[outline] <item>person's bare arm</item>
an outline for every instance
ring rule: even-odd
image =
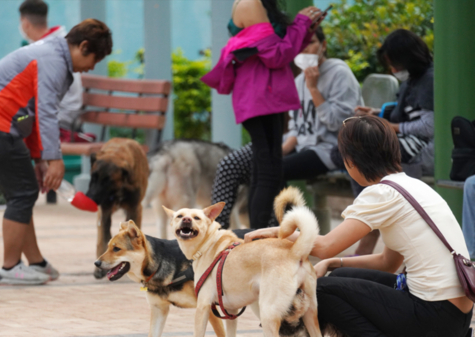
[[[255,24],[262,23],[268,23],[269,21],[266,11],[262,4],[259,0],[241,0],[236,6],[234,11],[233,18],[235,25],[241,28],[246,28]]]
[[[362,238],[371,231],[370,227],[361,221],[354,219],[347,219],[325,236],[319,236],[315,241],[314,247],[311,252],[311,255],[324,259],[330,258],[335,256],[351,246]]]
[[[282,146],[283,157],[284,156],[288,154],[294,150],[297,144],[297,139],[295,136],[291,136],[289,137],[288,137]]]
[[[361,106],[357,106],[354,110],[355,112],[355,116],[360,116],[369,115],[378,115],[381,111],[381,109],[372,108],[372,107]]]
[[[382,271],[384,272],[395,273],[402,264],[404,259],[402,255],[386,247],[382,253],[356,257],[342,258],[332,258],[324,260],[316,264],[314,267],[318,277],[323,277],[328,271],[332,271],[341,267],[346,267],[370,269]]]
[[[310,92],[312,97],[313,102],[316,108],[323,104],[325,100],[320,92],[318,88],[318,82],[320,75],[319,67],[317,66],[315,67],[310,67],[308,68],[304,71],[305,75],[306,85]]]
[[[318,236],[311,251],[310,255],[325,259],[333,257],[340,253],[351,246],[362,238],[371,231],[370,227],[361,221],[354,219],[347,219],[325,236]],[[249,242],[255,239],[264,238],[276,238],[280,227],[272,227],[254,231],[246,234],[245,237],[245,242]],[[297,231],[285,239],[294,242],[301,233]]]

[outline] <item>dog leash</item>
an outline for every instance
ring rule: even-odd
[[[194,272],[192,267],[190,266],[189,268],[184,271],[181,272],[176,274],[174,278],[168,286],[173,285],[178,285],[186,282],[190,280],[193,281],[194,279]]]
[[[239,317],[245,311],[246,307],[243,307],[237,315],[229,314],[224,307],[223,300],[223,296],[224,294],[222,284],[222,273],[225,261],[227,257],[231,250],[241,244],[239,242],[235,242],[224,250],[218,255],[210,266],[203,274],[195,287],[195,293],[197,298],[202,286],[218,262],[219,262],[216,279],[219,305],[225,316],[221,316],[216,307],[216,305],[214,302],[211,306],[212,311],[215,316],[221,319],[226,319],[233,320]]]

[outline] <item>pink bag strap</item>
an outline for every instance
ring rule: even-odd
[[[390,186],[399,192],[414,208],[427,223],[452,254],[454,251],[436,225],[427,213],[423,208],[414,198],[410,193],[401,186],[393,181],[385,180],[378,183]]]

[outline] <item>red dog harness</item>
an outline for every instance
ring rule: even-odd
[[[224,307],[223,302],[223,296],[224,294],[222,284],[222,273],[225,261],[230,251],[240,244],[239,242],[235,242],[219,254],[210,266],[204,273],[199,280],[195,288],[195,293],[197,297],[202,286],[218,262],[219,262],[216,279],[217,285],[218,299],[221,310],[224,314],[224,317],[220,315],[214,302],[211,307],[213,314],[217,317],[223,319],[228,319],[233,320],[240,316],[245,311],[246,307],[242,308],[240,312],[237,315],[229,314]]]

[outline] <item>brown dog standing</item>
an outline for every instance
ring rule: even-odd
[[[133,220],[140,229],[142,218],[142,208],[141,203],[146,191],[149,172],[149,168],[146,155],[139,143],[131,139],[119,138],[113,138],[107,142],[97,154],[91,156],[91,179],[88,191],[86,195],[99,205],[98,224],[97,257],[101,256],[107,249],[107,245],[111,237],[111,215],[119,209],[124,209],[126,216],[126,220]],[[94,275],[97,279],[106,275],[101,269],[96,268]]]
[[[236,315],[242,307],[258,304],[260,309],[255,313],[259,316],[266,337],[279,335],[282,320],[297,324],[302,319],[310,337],[322,337],[317,317],[316,285],[317,281],[314,269],[308,258],[318,234],[318,223],[313,213],[303,205],[303,197],[296,188],[289,188],[280,193],[275,202],[276,213],[280,223],[279,238],[260,240],[238,245],[225,257],[226,263],[219,278],[222,289],[217,289],[217,268],[212,268],[204,282],[198,295],[195,322],[194,337],[204,337],[209,316],[211,305],[219,300],[221,294],[224,307],[231,315]],[[228,230],[219,230],[220,226],[215,220],[223,208],[225,203],[219,203],[203,209],[181,209],[176,212],[163,207],[168,215],[179,245],[187,259],[193,260],[195,286],[222,251],[233,244],[242,242],[235,234]],[[236,337],[237,320],[226,320],[226,337]],[[298,227],[301,233],[294,243],[284,239],[292,235]],[[297,205],[285,213],[286,205]]]

